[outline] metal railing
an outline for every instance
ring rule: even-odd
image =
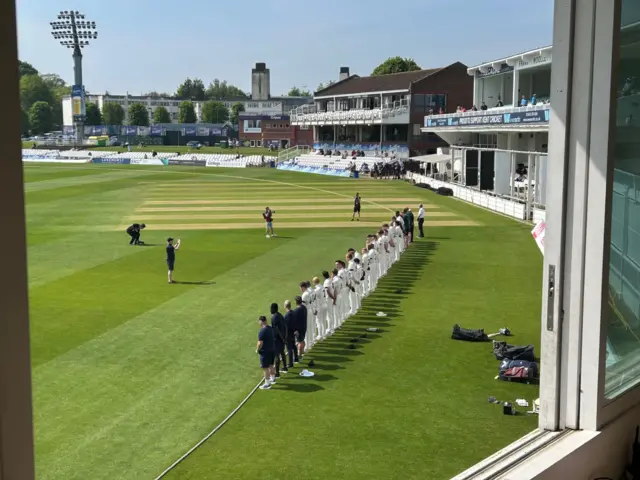
[[[324,121],[373,120],[379,120],[385,118],[391,118],[409,111],[410,103],[408,99],[386,103],[379,107],[372,109],[354,109],[342,110],[331,107],[324,111],[319,111],[317,105],[304,105],[295,109],[290,112],[290,117],[292,122],[313,122]]]
[[[429,115],[425,118],[435,119],[456,117],[455,118],[479,115],[485,115],[509,113],[535,111],[548,110],[550,107],[550,103],[541,103],[541,104],[522,106],[507,106],[490,108],[486,110],[469,110],[465,112],[460,112],[440,114]]]
[[[281,163],[305,154],[307,154],[311,151],[311,147],[307,146],[295,146],[281,151],[278,155],[278,163]]]

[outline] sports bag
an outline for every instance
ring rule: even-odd
[[[457,340],[469,341],[474,342],[484,342],[489,341],[489,337],[485,334],[484,329],[475,329],[477,330],[463,328],[456,324],[455,323],[452,333],[451,338]]]
[[[523,383],[530,383],[535,382],[538,378],[539,374],[538,363],[524,360],[510,360],[506,359],[501,362],[499,369],[499,379],[505,381],[513,381]]]
[[[513,346],[506,343],[508,342],[494,341],[493,346],[493,352],[497,360],[502,360],[506,359],[511,360],[525,360],[531,362],[535,361],[534,345],[520,346]]]

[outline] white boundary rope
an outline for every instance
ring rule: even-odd
[[[237,407],[218,425],[195,445],[184,454],[154,479],[159,480],[166,476],[166,475],[190,455],[198,448],[208,440],[230,420],[246,403],[263,383],[262,378],[260,381]]]

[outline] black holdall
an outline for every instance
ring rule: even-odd
[[[452,333],[451,338],[457,340],[469,341],[474,342],[486,342],[490,340],[484,331],[484,329],[475,329],[477,330],[463,328],[456,324],[455,323]]]

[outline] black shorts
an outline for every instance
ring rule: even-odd
[[[273,352],[270,352],[266,353],[266,352],[260,354],[260,367],[263,368],[268,368],[272,366],[273,366],[274,362],[275,356]]]
[[[176,260],[168,260],[166,261],[168,268],[169,271],[174,271],[175,261]]]
[[[354,206],[353,212],[356,213],[360,213],[361,207],[359,206]]]
[[[303,342],[305,341],[306,333],[306,328],[303,330],[298,330],[298,336],[297,341],[299,342]]]

